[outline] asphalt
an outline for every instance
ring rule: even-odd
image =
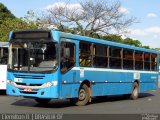
[[[49,102],[47,105],[39,104],[33,99],[26,98],[20,97],[16,97],[10,96],[3,94],[0,91],[0,113],[49,113],[53,113],[72,114],[143,114],[150,113],[159,114],[160,112],[160,90],[155,90],[157,91],[151,91],[146,93],[140,94],[139,98],[136,100],[130,100],[123,96],[115,96],[103,97],[99,97],[93,98],[92,103],[89,104],[85,106],[74,106],[66,99],[61,100],[59,99],[55,99]]]

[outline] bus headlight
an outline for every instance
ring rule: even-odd
[[[53,86],[55,86],[59,83],[57,81],[53,81],[51,82]]]
[[[7,80],[7,83],[13,85],[15,83],[11,81],[12,80]]]
[[[6,80],[8,81],[6,82],[10,84],[12,82],[10,80]]]
[[[45,87],[56,86],[58,82],[56,81],[52,81],[50,82],[45,83],[41,86]]]

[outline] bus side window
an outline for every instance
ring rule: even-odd
[[[123,49],[123,69],[128,69],[132,70],[133,68],[133,52],[135,51],[127,49]]]
[[[144,53],[144,70],[150,71],[150,53]]]
[[[92,49],[91,45],[93,44],[85,42],[80,42],[79,47],[80,52],[79,50],[80,54],[79,52],[79,62],[80,66],[87,67],[93,66],[92,65],[92,55],[91,51]]]
[[[156,71],[157,69],[157,55],[155,54],[151,54],[151,69],[152,71]]]
[[[109,59],[110,57],[109,62],[109,67],[112,68],[121,69],[122,65],[121,67],[121,52],[122,48],[110,46],[109,51]]]
[[[95,44],[93,48],[93,63],[94,67],[105,68],[109,67],[108,66],[108,61],[107,50],[107,46],[100,44]]]
[[[64,73],[68,71],[70,69],[75,65],[75,44],[73,43],[66,42],[62,42],[61,45],[61,62],[60,60],[61,64],[61,72]]]
[[[143,52],[139,51],[135,51],[135,70],[143,70]]]

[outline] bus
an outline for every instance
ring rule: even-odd
[[[0,76],[1,74],[0,81],[0,90],[6,90],[6,86],[7,76],[7,68],[8,54],[8,49],[9,43],[7,42],[0,42]]]
[[[57,30],[23,30],[21,31],[13,31],[10,33],[9,44],[9,56],[7,74],[7,94],[14,96],[20,96],[27,97],[35,99],[38,103],[48,103],[52,99],[70,99],[70,101],[76,105],[82,106],[87,104],[91,102],[94,97],[98,96],[121,95],[126,95],[130,96],[133,100],[138,98],[139,93],[146,92],[150,90],[154,90],[158,89],[158,52],[153,50],[141,48],[124,44],[82,36],[61,32]]]

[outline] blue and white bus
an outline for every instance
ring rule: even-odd
[[[139,94],[150,90],[154,90],[158,89],[158,52],[153,50],[141,48],[123,44],[108,41],[65,33],[55,30],[26,30],[22,31],[14,31],[10,33],[9,44],[9,58],[8,62],[7,83],[7,94],[14,96],[21,96],[33,98],[38,102],[42,103],[46,103],[53,99],[58,99],[67,98],[77,105],[85,105],[92,100],[92,97],[97,96],[105,96],[112,95],[129,94],[132,99],[137,99]]]

